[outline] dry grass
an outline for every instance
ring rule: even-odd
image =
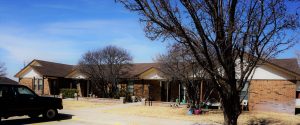
[[[193,115],[191,116],[186,114],[188,109],[184,108],[174,108],[168,107],[154,106],[150,107],[146,106],[134,106],[136,107],[120,108],[110,110],[106,110],[103,112],[111,113],[127,115],[136,115],[141,116],[156,117],[172,119],[186,120],[193,121],[201,123],[217,123],[222,124],[223,122],[223,116],[221,111],[211,112],[204,115]],[[238,124],[251,124],[255,125],[266,124],[283,125],[281,124],[288,125],[300,125],[300,116],[276,113],[256,112],[246,112],[241,115],[240,116],[238,120]]]
[[[100,103],[87,101],[83,101],[69,100],[63,100],[63,103],[64,109],[71,110],[80,109],[91,108],[95,108],[105,106],[109,104],[104,103]]]

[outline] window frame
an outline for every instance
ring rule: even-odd
[[[30,96],[28,95],[35,97],[37,96],[37,94],[29,88],[25,86],[15,86],[14,89],[18,96],[23,95],[25,95]],[[32,93],[30,94],[22,94],[19,92],[19,88],[25,88],[26,89],[30,92]]]
[[[41,94],[44,94],[44,84],[43,79],[39,78],[34,78],[33,81],[33,88],[32,86],[33,90],[33,91],[37,92],[41,92]]]
[[[134,81],[133,80],[129,80],[127,83],[127,89],[126,89],[128,93],[131,93],[129,94],[134,95]]]

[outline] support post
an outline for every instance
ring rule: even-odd
[[[89,85],[90,87],[89,83],[90,85],[89,80],[87,80],[87,86],[86,90],[87,94],[86,92],[87,97],[89,97]]]
[[[178,98],[180,103],[181,101],[181,83],[179,83],[179,97]]]
[[[169,82],[165,83],[167,84],[167,102],[169,102]]]
[[[200,85],[201,83],[200,94],[200,101],[203,102],[203,80],[201,80],[201,81]]]

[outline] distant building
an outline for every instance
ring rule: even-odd
[[[6,77],[0,77],[0,84],[19,84],[19,83],[13,80]]]
[[[242,94],[247,94],[246,101],[250,111],[265,111],[280,112],[294,114],[296,108],[300,108],[300,72],[297,61],[296,59],[274,59],[267,62],[262,65],[258,65],[251,81],[249,81],[249,92],[247,93],[246,89],[242,91]],[[19,83],[27,86],[36,92],[41,95],[58,95],[61,88],[77,88],[79,91],[79,95],[85,97],[92,93],[93,88],[89,79],[83,74],[76,70],[76,66],[39,60],[34,60],[14,76],[19,78]],[[158,63],[135,63],[127,75],[121,83],[121,87],[125,87],[132,94],[138,97],[145,98],[151,97],[154,101],[172,101],[179,97],[180,99],[185,98],[186,90],[179,82],[171,83],[164,78]],[[198,89],[205,89],[206,87]]]

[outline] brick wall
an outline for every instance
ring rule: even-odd
[[[20,80],[20,84],[23,85],[27,86],[28,87],[34,91],[33,88],[32,84],[33,86],[32,81],[34,79],[28,78],[23,78]],[[44,79],[44,95],[50,95],[49,84],[48,79]]]
[[[134,83],[134,94],[135,96],[144,97],[144,87],[142,83],[140,82],[138,83]]]
[[[24,78],[20,79],[20,82],[18,82],[22,85],[24,85],[28,87],[33,90],[32,81],[34,79],[28,78]]]
[[[44,79],[44,95],[51,95],[50,92],[49,79]]]
[[[250,85],[249,92],[249,110],[252,111],[267,111],[284,113],[293,114],[295,113],[295,109],[296,87],[295,81],[279,80],[252,80]]]

